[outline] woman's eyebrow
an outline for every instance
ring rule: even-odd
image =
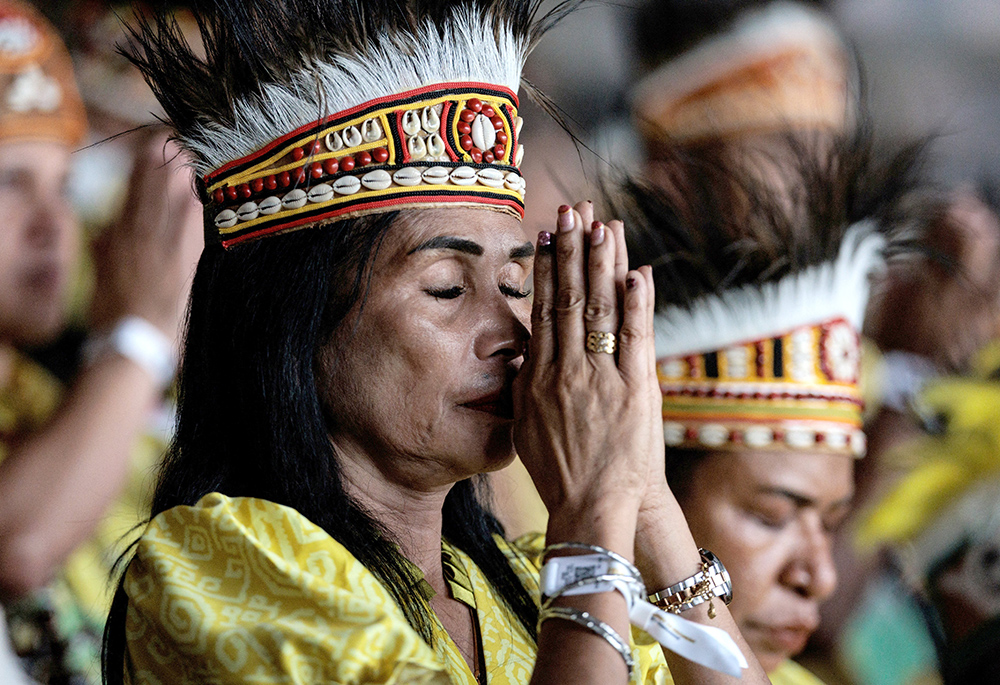
[[[408,256],[420,251],[427,250],[448,249],[466,253],[476,256],[481,256],[485,253],[483,247],[474,241],[451,236],[438,236],[428,240],[407,252]]]
[[[527,242],[512,249],[509,255],[510,260],[514,260],[532,257],[535,252],[534,244]]]

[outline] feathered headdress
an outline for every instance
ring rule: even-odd
[[[668,49],[685,45],[686,51],[672,55],[654,67],[632,90],[633,109],[643,134],[652,141],[663,139],[697,141],[714,138],[799,129],[842,131],[853,123],[852,100],[853,65],[850,50],[828,17],[801,2],[777,1],[760,8],[760,3],[720,2],[667,2],[652,4],[645,18],[645,32],[667,30]]]
[[[538,0],[411,1],[301,0],[207,0],[197,10],[205,57],[192,50],[175,22],[162,18],[134,27],[128,53],[155,91],[181,146],[192,155],[206,214],[206,237],[225,246],[335,219],[419,206],[474,204],[522,216],[524,181],[519,172],[522,150],[518,143],[521,121],[517,114],[521,66],[537,40],[571,5],[565,2],[539,19]]]
[[[667,163],[671,183],[661,189],[631,181],[623,185],[614,210],[630,228],[630,253],[637,264],[652,264],[657,288],[656,342],[666,444],[675,447],[723,449],[731,447],[813,449],[859,454],[866,448],[861,426],[862,397],[859,390],[860,332],[868,296],[868,279],[887,254],[904,248],[909,199],[913,197],[920,146],[913,146],[886,163],[876,163],[867,134],[837,139],[832,148],[815,148],[789,136],[786,150],[774,152],[778,175],[760,167],[760,156],[718,164],[706,153],[679,149]]]

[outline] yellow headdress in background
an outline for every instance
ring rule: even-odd
[[[879,545],[907,546],[909,559],[924,573],[958,546],[971,539],[992,534],[1000,527],[1000,381],[995,374],[1000,367],[1000,344],[995,344],[980,354],[973,377],[943,379],[930,384],[919,396],[921,413],[942,419],[945,428],[942,434],[924,436],[899,447],[892,455],[898,463],[911,465],[911,470],[878,504],[866,518],[857,535],[857,543],[866,549]]]

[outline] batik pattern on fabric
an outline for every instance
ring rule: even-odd
[[[156,517],[144,533],[124,584],[129,597],[127,625],[128,653],[135,685],[233,683],[444,684],[475,685],[475,680],[459,651],[438,622],[435,626],[435,647],[428,646],[409,624],[380,581],[335,540],[293,509],[255,498],[229,498],[214,492],[192,507],[176,507]],[[489,684],[494,685],[524,685],[530,678],[537,648],[469,557],[443,541],[443,559],[466,574],[478,616]],[[537,536],[502,546],[517,572],[536,590],[542,540]],[[659,644],[637,644],[637,682],[663,685],[671,682]]]

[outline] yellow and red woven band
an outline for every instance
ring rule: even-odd
[[[658,373],[663,399],[664,440],[669,447],[703,449],[768,449],[817,450],[862,456],[866,440],[861,430],[863,402],[859,388],[860,338],[853,326],[844,319],[834,319],[767,338],[738,344],[719,350],[658,360]]]
[[[445,83],[370,101],[304,126],[276,140],[251,155],[229,163],[202,177],[200,190],[205,208],[206,240],[227,246],[332,220],[417,207],[463,205],[485,206],[523,218],[524,181],[518,169],[523,150],[517,141],[521,122],[517,114],[517,95],[503,87],[477,83]]]

